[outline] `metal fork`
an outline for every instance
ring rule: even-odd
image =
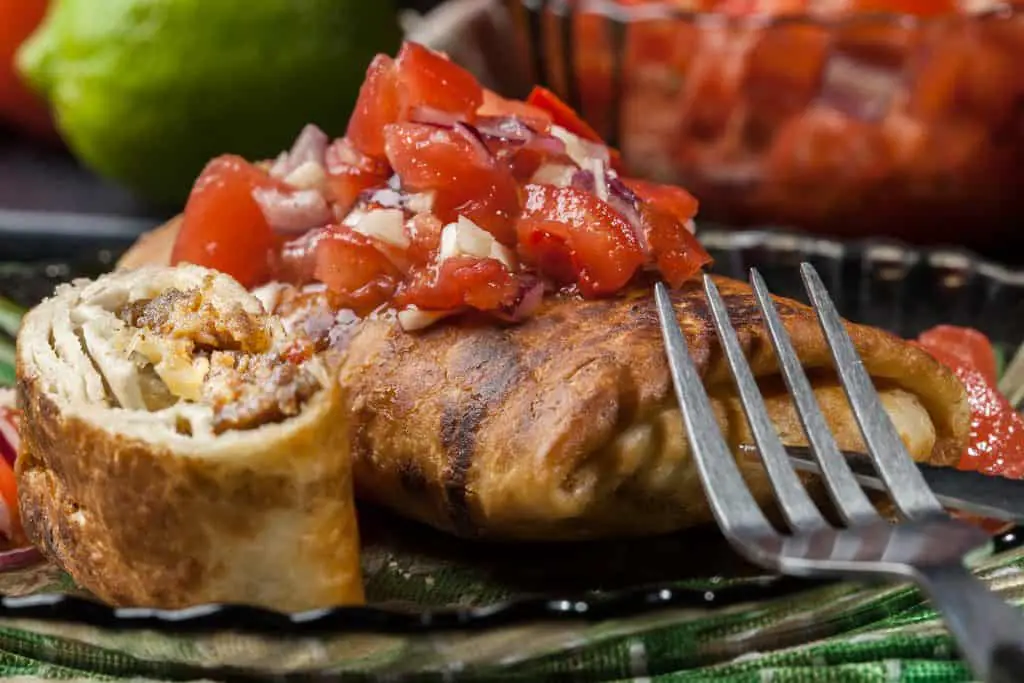
[[[786,575],[857,578],[880,577],[914,580],[937,607],[974,674],[984,681],[1024,680],[1024,614],[998,597],[972,575],[964,562],[991,552],[991,540],[981,529],[948,516],[924,481],[893,426],[834,305],[814,268],[805,262],[800,272],[831,352],[840,379],[875,466],[905,520],[893,525],[882,518],[868,499],[839,450],[763,280],[757,270],[751,270],[751,283],[785,380],[810,445],[817,458],[832,501],[845,523],[844,528],[831,525],[810,497],[790,463],[728,317],[726,306],[711,277],[705,275],[704,284],[714,322],[753,436],[790,533],[780,533],[767,519],[749,490],[716,421],[707,394],[688,351],[667,290],[662,282],[655,286],[655,297],[674,384],[693,454],[708,501],[723,534],[736,550],[753,562]]]

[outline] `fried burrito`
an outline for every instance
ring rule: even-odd
[[[550,540],[657,534],[699,524],[712,519],[691,456],[671,383],[651,290],[642,288],[625,297],[598,300],[550,299],[534,316],[512,327],[452,321],[416,334],[405,333],[393,322],[369,319],[349,343],[340,381],[348,390],[353,434],[352,450],[357,494],[444,530],[469,537]],[[969,428],[969,409],[964,390],[953,374],[915,346],[875,328],[850,325],[849,330],[894,424],[914,459],[953,465],[959,457]],[[698,282],[690,282],[673,293],[679,320],[722,427],[732,446],[753,443]],[[747,284],[719,277],[718,284],[773,419],[787,445],[807,443],[787,394],[753,295]],[[864,450],[813,311],[796,301],[775,300],[841,449]],[[759,501],[771,500],[771,491],[756,454],[737,457]]]
[[[282,610],[301,610],[363,601],[345,414],[339,389],[314,349],[287,335],[280,319],[266,313],[260,301],[229,277],[197,266],[139,268],[64,285],[25,317],[17,342],[18,404],[24,412],[22,446],[16,466],[25,531],[34,544],[68,571],[77,583],[111,604],[174,608],[213,602],[256,604]]]

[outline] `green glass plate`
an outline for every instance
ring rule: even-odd
[[[90,600],[57,568],[42,564],[0,575],[0,671],[52,676],[136,676],[162,679],[282,677],[358,680],[705,680],[712,675],[725,680],[969,680],[946,633],[912,587],[802,581],[766,576],[737,559],[712,528],[652,539],[578,544],[479,544],[462,541],[366,507],[360,509],[369,605],[292,616],[239,606],[211,606],[176,612],[111,609]],[[701,233],[721,272],[741,277],[756,263],[775,293],[803,299],[797,265],[806,259],[817,267],[845,316],[910,337],[938,322],[975,326],[990,336],[1006,357],[1024,341],[1024,272],[1003,268],[956,250],[923,251],[883,242],[843,243],[771,231],[736,233],[711,228]],[[0,295],[27,307],[50,292],[55,283],[81,274],[94,275],[108,268],[116,251],[97,252],[84,245],[73,263],[0,264]],[[1024,599],[1024,551],[1018,550],[1018,529],[999,537],[999,551],[981,573],[1010,599]],[[11,337],[0,342],[0,378],[10,377]],[[0,307],[0,328],[11,332],[16,319],[9,307]]]

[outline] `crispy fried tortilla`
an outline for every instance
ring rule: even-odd
[[[110,603],[170,608],[214,602],[248,603],[286,610],[309,609],[362,601],[346,421],[338,385],[317,356],[292,354],[293,342],[278,319],[265,313],[260,302],[229,277],[193,265],[176,268],[143,268],[61,286],[54,295],[26,315],[17,341],[18,404],[24,412],[21,447],[16,467],[23,523],[31,541],[69,572],[77,583]]]
[[[511,328],[448,323],[418,334],[403,333],[393,322],[368,321],[350,342],[340,376],[350,396],[355,481],[359,495],[442,529],[465,536],[504,539],[575,539],[668,532],[711,520],[691,457],[671,385],[652,294],[644,289],[625,299],[549,301],[535,317]],[[849,328],[900,434],[915,458],[945,465],[958,461],[970,416],[963,388],[953,375],[916,347],[873,327]],[[680,322],[723,429],[733,445],[752,442],[698,282],[674,293]],[[806,443],[787,395],[749,286],[735,280],[717,279],[746,354],[767,398],[769,410],[787,444]],[[831,368],[831,360],[813,312],[796,302],[778,299],[778,307],[842,449],[863,450],[859,433]],[[747,458],[740,463],[759,500],[770,500],[770,490],[759,461]]]

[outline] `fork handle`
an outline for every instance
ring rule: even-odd
[[[962,563],[919,568],[920,585],[930,597],[955,639],[962,654],[980,680],[1001,683],[1020,680],[1024,667],[1024,612],[1006,602],[979,580]]]

